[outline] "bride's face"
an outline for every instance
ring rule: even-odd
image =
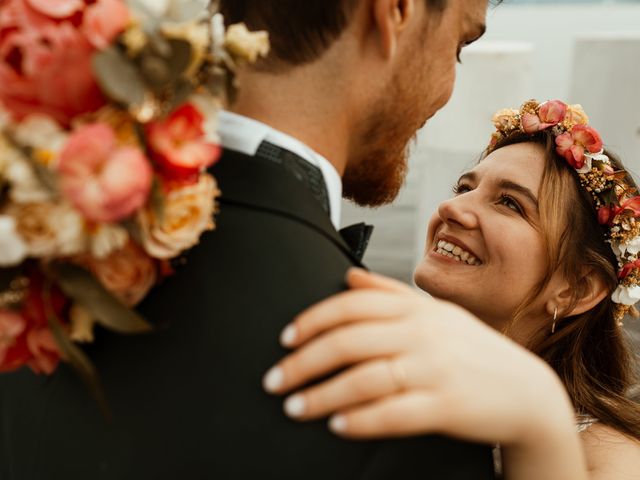
[[[429,223],[425,257],[415,271],[415,280],[418,286],[432,295],[461,305],[496,328],[504,327],[514,312],[543,277],[546,271],[544,243],[539,230],[538,193],[544,169],[544,149],[537,144],[522,143],[505,147],[495,151],[459,180],[455,196],[441,204]],[[542,306],[538,306],[542,315]]]

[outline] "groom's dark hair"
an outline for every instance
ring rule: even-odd
[[[361,0],[221,0],[221,10],[228,24],[243,22],[252,30],[266,30],[270,33],[271,51],[269,67],[274,67],[273,62],[281,65],[298,65],[310,62],[320,57],[341,34],[348,24],[350,17]],[[438,13],[444,10],[448,0],[425,0],[428,6]]]

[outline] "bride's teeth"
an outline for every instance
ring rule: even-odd
[[[464,250],[460,256],[462,260],[466,262],[470,256],[471,255],[467,252],[465,251]]]
[[[444,246],[444,249],[449,252],[451,252],[455,247],[454,245],[450,243],[446,243]]]
[[[441,240],[437,243],[438,248],[442,249],[446,243],[445,241]]]
[[[474,256],[470,255],[466,262],[471,265],[475,265],[477,259]]]
[[[463,251],[459,246],[455,246],[453,250],[452,251],[453,254],[457,256],[461,256],[460,255]]]

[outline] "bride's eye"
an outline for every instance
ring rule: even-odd
[[[459,195],[470,191],[473,189],[468,185],[460,183],[454,185],[452,190],[455,195]]]
[[[519,203],[509,195],[503,193],[500,197],[499,203],[513,210],[522,216],[524,214],[523,210]]]

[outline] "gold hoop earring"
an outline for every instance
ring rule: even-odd
[[[558,308],[556,306],[554,310],[552,329],[551,332],[552,335],[555,334],[556,329],[556,325]]]

